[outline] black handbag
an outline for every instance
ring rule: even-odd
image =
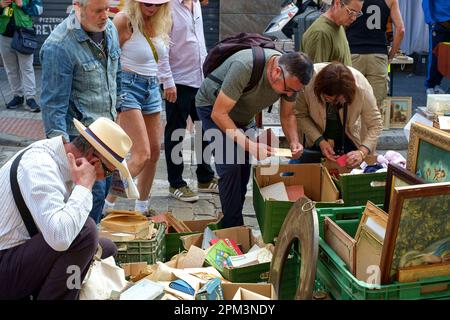
[[[38,46],[38,45],[35,27],[29,28],[20,27],[15,30],[12,41],[11,47],[18,52],[24,54],[34,54],[34,53]]]

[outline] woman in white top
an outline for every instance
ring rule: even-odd
[[[169,36],[172,24],[169,0],[129,0],[122,11],[115,16],[113,22],[118,30],[121,49],[122,82],[123,96],[118,121],[120,125],[132,139],[131,158],[127,163],[132,176],[138,176],[138,188],[140,196],[135,205],[135,210],[148,214],[148,199],[155,174],[157,162],[159,158],[162,129],[160,115],[162,107],[162,100],[158,84],[163,84],[165,98],[169,101],[175,99],[176,95],[175,85],[172,78],[165,79],[158,76],[160,71],[170,71],[168,55]],[[111,210],[114,204],[115,198],[111,193],[106,199],[104,211]]]

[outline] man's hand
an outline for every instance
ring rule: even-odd
[[[257,160],[263,160],[271,156],[272,154],[271,147],[267,145],[262,143],[250,142],[251,143],[249,147],[249,153],[254,156]]]
[[[168,88],[164,89],[164,99],[167,101],[171,103],[175,103],[177,99],[177,92],[176,87],[170,87],[172,88]]]
[[[292,159],[296,159],[300,158],[300,157],[303,153],[303,151],[304,149],[302,144],[298,142],[294,143],[292,143],[291,142],[290,147],[292,154]]]
[[[320,148],[322,153],[325,157],[331,161],[335,162],[337,157],[333,149],[330,144],[326,140],[322,140],[319,145]]]
[[[23,1],[21,0],[13,0],[16,4],[17,6],[22,7],[23,5]]]
[[[69,164],[70,174],[71,172],[72,181],[77,185],[81,185],[85,187],[91,191],[96,179],[96,167],[90,163],[85,157],[76,159],[72,153],[68,153],[67,156]]]
[[[12,3],[12,0],[1,0],[0,5],[3,9],[4,8],[8,6]]]

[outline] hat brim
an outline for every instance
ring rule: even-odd
[[[170,0],[136,0],[137,2],[153,4],[162,4],[170,2]]]
[[[132,177],[127,167],[125,158],[121,163],[115,158],[98,142],[91,136],[86,132],[86,128],[81,122],[76,119],[73,119],[76,128],[79,132],[92,146],[96,150],[109,162],[116,168],[118,169],[122,177],[127,179],[128,181],[132,181]]]

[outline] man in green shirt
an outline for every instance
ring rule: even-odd
[[[213,140],[210,146],[214,151],[215,166],[219,177],[219,194],[224,215],[222,222],[222,227],[230,227],[243,225],[242,210],[250,174],[250,155],[260,160],[264,159],[272,155],[271,147],[248,138],[252,131],[242,132],[255,127],[254,116],[280,99],[280,121],[294,158],[298,158],[304,149],[299,140],[294,109],[296,95],[312,79],[313,67],[311,60],[304,53],[294,52],[282,54],[276,50],[264,49],[265,57],[265,65],[261,80],[250,90],[245,90],[250,80],[253,68],[253,58],[252,49],[245,49],[237,52],[227,59],[204,80],[196,96],[197,111],[205,133],[205,139]],[[203,159],[210,159],[209,155],[203,155]]]
[[[351,55],[349,45],[346,37],[345,28],[355,21],[362,14],[361,10],[363,5],[363,0],[333,0],[330,8],[311,25],[303,35],[301,45],[301,51],[305,52],[315,63],[338,61],[348,66],[352,65]]]

